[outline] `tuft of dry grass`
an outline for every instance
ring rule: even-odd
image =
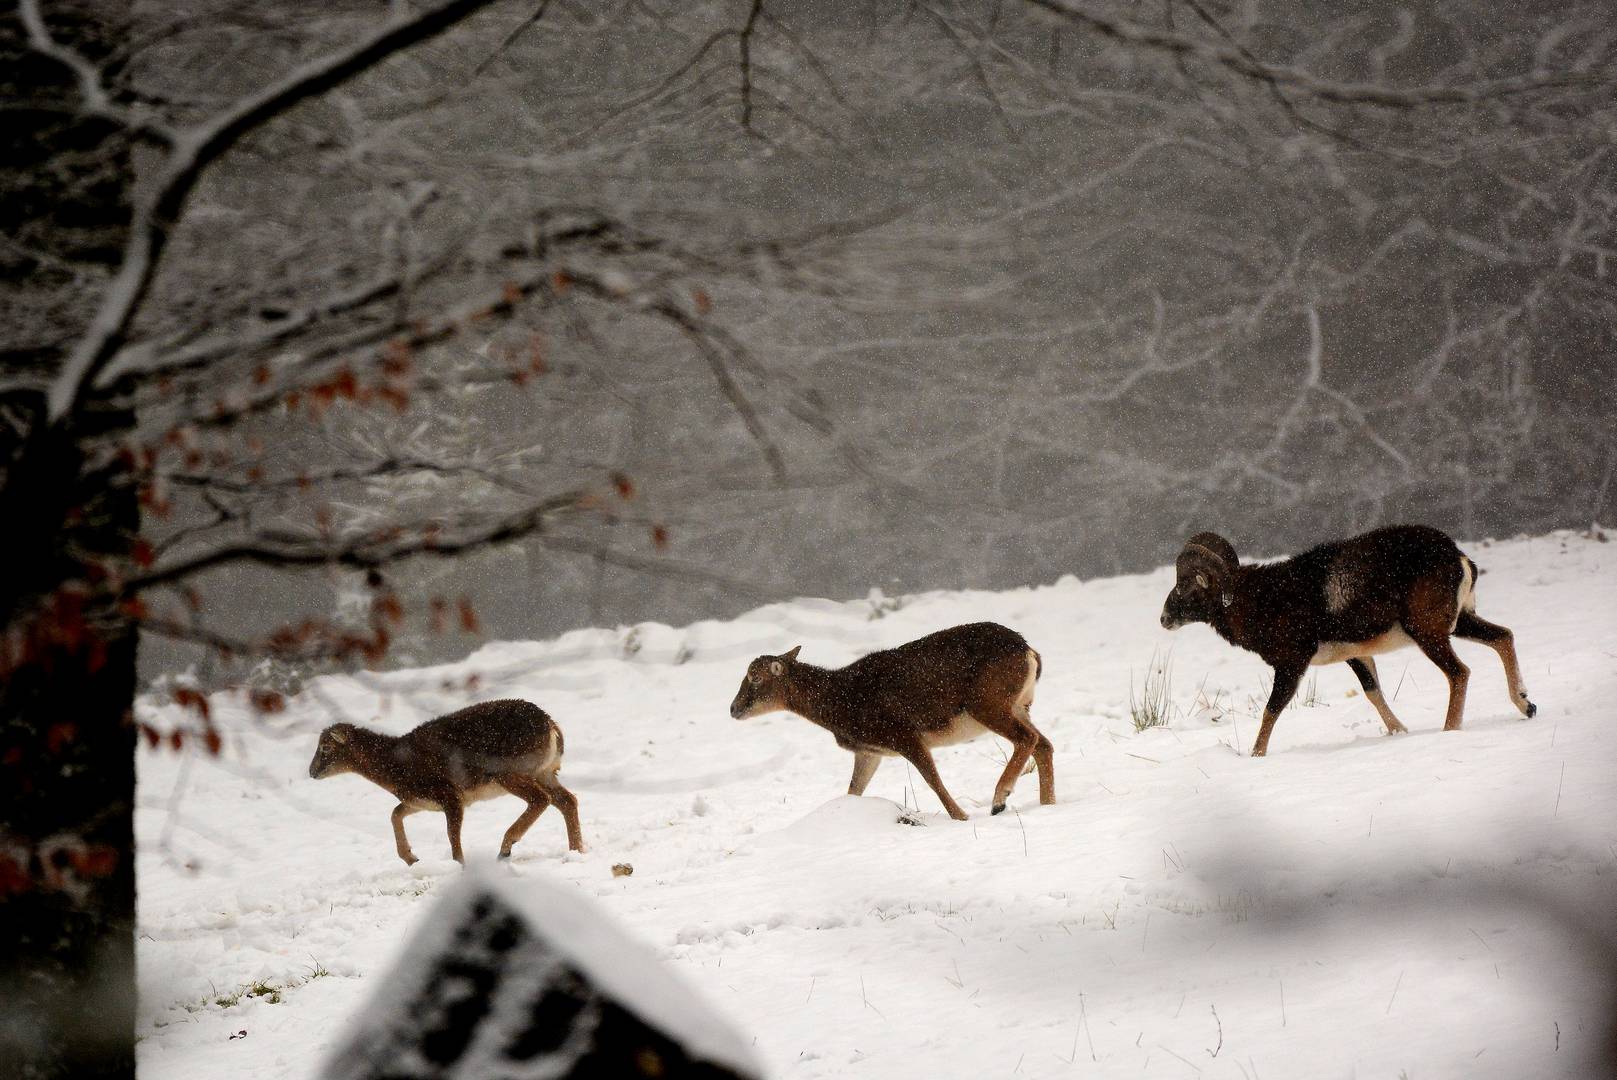
[[[1160,657],[1154,650],[1142,683],[1137,690],[1131,673],[1129,704],[1130,714],[1135,731],[1139,733],[1151,728],[1167,726],[1171,718],[1171,653]]]

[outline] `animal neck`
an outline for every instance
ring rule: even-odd
[[[1245,579],[1248,573],[1248,567],[1237,567],[1224,587],[1231,601],[1225,604],[1222,591],[1209,623],[1216,632],[1227,641],[1240,647],[1245,647],[1244,635],[1242,631],[1243,621],[1241,617]]]
[[[789,711],[822,726],[828,726],[835,721],[838,700],[842,697],[837,690],[837,671],[802,663],[794,663],[791,673],[792,679],[786,695],[786,706]]]
[[[398,737],[355,726],[350,734],[347,761],[352,771],[367,779],[384,787],[389,787],[393,771],[387,767],[392,760],[391,751],[399,741]]]

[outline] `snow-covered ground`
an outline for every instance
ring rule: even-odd
[[[1414,649],[1380,658],[1388,697],[1412,733],[1389,738],[1345,665],[1323,668],[1279,722],[1267,759],[1247,758],[1269,671],[1199,625],[1168,634],[1156,622],[1171,571],[1010,591],[774,604],[729,623],[576,632],[549,643],[494,643],[450,668],[318,680],[281,716],[253,718],[234,696],[213,700],[228,742],[221,760],[143,751],[140,763],[140,1073],[149,1080],[232,1076],[309,1079],[458,868],[449,858],[440,815],[418,814],[407,823],[420,864],[407,868],[394,856],[387,794],[357,777],[307,778],[316,732],[338,712],[396,733],[474,699],[518,695],[543,705],[567,732],[563,778],[579,796],[589,853],[568,855],[560,815],[547,811],[499,873],[566,881],[654,950],[743,1030],[778,1077],[1533,1077],[1602,1075],[1593,1058],[1614,1019],[1613,911],[1617,901],[1617,545],[1570,534],[1464,546],[1482,567],[1478,612],[1513,628],[1538,718],[1524,722],[1511,706],[1493,652],[1457,642],[1473,672],[1464,732],[1440,731],[1447,684]],[[831,666],[949,625],[986,618],[1020,629],[1045,659],[1032,718],[1055,743],[1059,805],[1039,807],[1035,777],[1024,777],[1005,815],[987,815],[1005,747],[991,736],[937,753],[941,775],[972,820],[953,823],[902,760],[883,763],[865,799],[843,797],[852,763],[826,733],[790,715],[732,722],[726,709],[750,657],[802,644],[802,659]],[[1128,706],[1155,654],[1172,659],[1171,725],[1136,734]],[[468,810],[468,857],[489,860],[521,804],[502,798]],[[919,805],[926,827],[898,824],[896,804]],[[162,727],[179,717],[150,705]]]

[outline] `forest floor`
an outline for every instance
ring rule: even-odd
[[[774,604],[730,622],[573,632],[551,642],[494,643],[450,667],[316,679],[281,715],[256,717],[236,694],[211,701],[226,743],[221,757],[142,750],[139,768],[140,1075],[149,1080],[235,1076],[309,1080],[459,871],[435,813],[408,819],[417,865],[394,856],[387,794],[356,776],[310,781],[306,769],[320,727],[342,717],[397,732],[473,700],[523,696],[547,709],[567,734],[563,779],[579,797],[589,853],[568,854],[560,815],[547,811],[499,873],[568,883],[655,952],[745,1035],[775,1077],[821,1077],[1534,1077],[1611,1075],[1599,1061],[1617,1011],[1617,546],[1562,534],[1463,546],[1485,571],[1477,583],[1478,613],[1513,628],[1537,718],[1518,716],[1492,651],[1457,641],[1472,674],[1464,731],[1441,732],[1446,682],[1415,649],[1379,658],[1387,696],[1411,733],[1390,738],[1345,665],[1316,669],[1278,725],[1266,759],[1249,758],[1269,669],[1199,625],[1167,633],[1157,623],[1172,571],[1013,590]],[[1023,777],[1004,815],[987,813],[1007,745],[991,736],[938,752],[939,771],[971,820],[955,823],[901,759],[884,762],[864,799],[843,796],[853,760],[822,730],[784,713],[737,723],[726,712],[750,658],[802,644],[802,660],[832,666],[950,625],[989,618],[1020,630],[1045,660],[1032,718],[1054,742],[1058,804],[1039,806],[1035,776]],[[489,862],[520,803],[502,798],[469,808],[464,835],[469,859]],[[1170,667],[1166,725],[1137,732],[1129,711],[1154,664]],[[176,706],[144,702],[143,716],[167,728],[184,718]],[[918,808],[924,828],[899,823],[899,807]]]

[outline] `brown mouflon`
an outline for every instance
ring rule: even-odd
[[[900,755],[916,767],[952,818],[964,821],[967,816],[945,790],[930,751],[992,732],[1012,742],[1013,752],[994,791],[992,813],[999,814],[1030,758],[1037,764],[1041,804],[1054,804],[1053,745],[1032,724],[1028,713],[1043,663],[1021,635],[1001,625],[983,622],[943,630],[892,649],[874,652],[840,669],[824,669],[798,660],[799,646],[777,656],[761,656],[752,661],[729,711],[734,719],[744,719],[777,710],[790,711],[831,732],[838,745],[855,754],[848,794],[862,795],[883,757]]]
[[[1452,650],[1450,636],[1481,642],[1494,649],[1503,663],[1512,703],[1528,718],[1537,712],[1522,683],[1511,630],[1478,617],[1475,611],[1476,566],[1446,534],[1427,526],[1393,526],[1318,547],[1277,563],[1242,566],[1229,542],[1212,532],[1191,537],[1176,561],[1177,580],[1164,605],[1160,623],[1169,630],[1191,622],[1205,622],[1233,645],[1255,652],[1274,668],[1274,683],[1251,756],[1263,756],[1278,715],[1291,700],[1308,666],[1345,661],[1353,670],[1390,734],[1405,731],[1379,690],[1374,655],[1414,644],[1444,672],[1450,687],[1445,730],[1460,729],[1469,671]]]
[[[422,724],[402,736],[392,736],[342,722],[324,729],[308,771],[316,779],[353,771],[392,793],[400,800],[391,815],[398,856],[410,865],[416,862],[405,833],[403,818],[420,811],[439,811],[445,815],[452,857],[464,863],[460,837],[465,805],[511,793],[527,802],[527,808],[505,832],[499,855],[503,860],[548,805],[556,805],[564,817],[571,851],[584,851],[576,798],[558,779],[565,744],[560,729],[543,710],[526,701],[510,699],[479,703]]]

